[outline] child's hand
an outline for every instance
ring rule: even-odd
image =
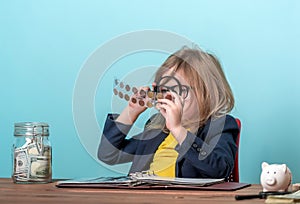
[[[141,104],[145,102],[145,97],[144,93],[145,93],[151,88],[147,87],[143,87],[138,90],[138,88],[131,97],[129,101],[128,105],[122,112],[116,120],[117,121],[126,124],[133,124],[141,113],[145,111],[147,109],[146,105]]]
[[[147,109],[146,105],[145,105],[147,101],[147,92],[151,89],[148,87],[142,87],[138,90],[136,90],[136,91],[131,97],[129,103],[129,112],[130,110],[131,114],[136,115],[137,118],[142,112],[143,112]]]
[[[168,92],[166,97],[162,99],[158,99],[156,107],[160,112],[166,120],[166,126],[171,132],[173,128],[174,129],[179,128],[177,127],[181,126],[181,122],[183,106],[182,99],[179,95],[173,92]]]
[[[183,144],[182,143],[186,137],[187,133],[187,131],[182,125],[182,121],[183,108],[184,100],[177,94],[173,92],[169,92],[168,94],[172,97],[168,97],[168,96],[163,99],[158,99],[158,103],[159,102],[156,106],[160,111],[160,112],[166,120],[166,126],[170,131],[176,139],[179,144]],[[172,98],[172,100],[169,99]]]

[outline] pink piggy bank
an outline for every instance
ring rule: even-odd
[[[263,192],[270,191],[280,191],[282,192],[287,191],[292,179],[292,174],[290,170],[287,166],[286,164],[269,164],[263,161],[262,166],[262,172],[260,177],[260,181],[263,188]]]

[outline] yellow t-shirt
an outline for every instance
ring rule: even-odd
[[[175,172],[176,160],[178,156],[178,152],[174,149],[178,143],[174,136],[170,133],[160,145],[154,155],[153,161],[150,165],[150,172],[152,172],[156,175],[166,177],[175,177]]]

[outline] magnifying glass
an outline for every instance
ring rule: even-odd
[[[268,197],[266,196],[273,195],[282,195],[291,193],[293,192],[285,191],[287,192],[272,191],[269,191],[265,192],[259,192],[258,194],[244,195],[236,195],[235,198],[237,200],[253,199],[257,198],[261,199],[265,199]]]

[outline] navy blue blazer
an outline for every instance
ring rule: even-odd
[[[176,162],[176,176],[188,178],[227,178],[230,174],[234,166],[235,155],[237,150],[236,141],[239,129],[235,119],[231,115],[227,115],[213,120],[208,120],[206,124],[198,130],[197,134],[188,132],[186,138],[181,145],[177,145],[175,148],[179,155]],[[130,162],[132,163],[129,173],[144,171],[149,170],[155,152],[168,134],[156,129],[146,129],[141,133],[129,138],[126,137],[132,126],[123,124],[115,121],[115,118],[119,115],[113,114],[109,114],[106,120],[98,151],[98,158],[105,163],[111,165]]]

